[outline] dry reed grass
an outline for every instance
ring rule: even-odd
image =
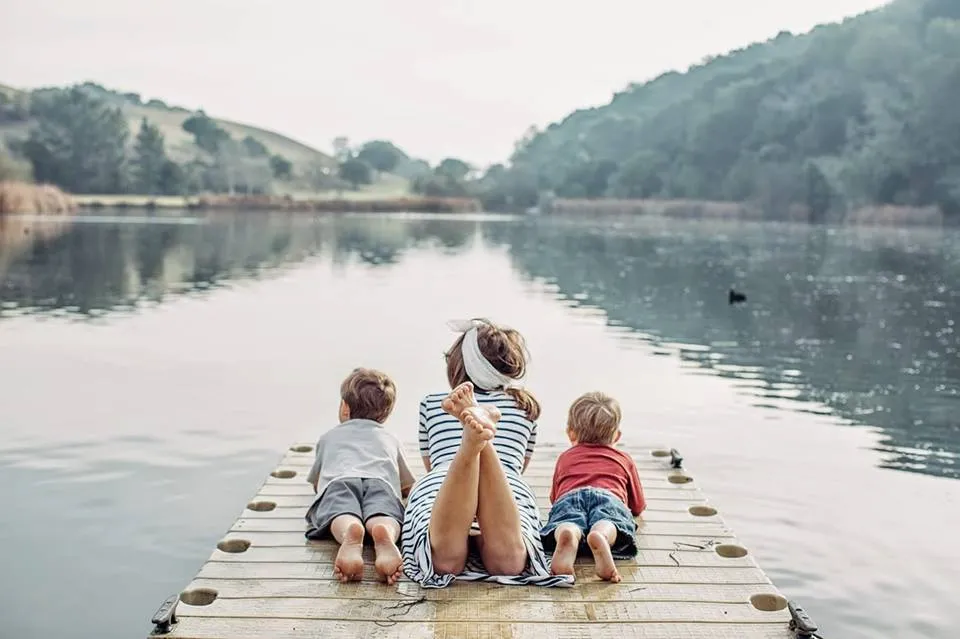
[[[38,185],[14,181],[2,181],[0,185],[0,214],[33,214],[64,215],[74,213],[77,209],[75,201],[57,187],[45,184]]]

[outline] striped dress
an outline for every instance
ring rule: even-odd
[[[522,574],[515,576],[495,576],[487,574],[478,555],[471,553],[463,572],[458,575],[439,575],[434,571],[429,535],[429,523],[436,496],[462,440],[462,427],[459,421],[444,411],[440,405],[447,393],[427,395],[420,404],[419,444],[421,455],[431,460],[431,471],[417,481],[409,496],[402,529],[401,544],[404,571],[409,578],[425,587],[440,588],[448,586],[454,579],[495,582],[507,585],[573,586],[573,577],[551,575],[539,535],[541,520],[535,496],[521,476],[524,461],[533,454],[537,432],[536,423],[529,420],[510,395],[502,391],[486,392],[476,390],[478,404],[496,406],[502,415],[493,444],[499,456],[519,510],[522,533],[528,555],[527,567]]]

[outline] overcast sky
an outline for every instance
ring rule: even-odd
[[[803,32],[822,22],[833,21],[885,4],[879,0],[672,0],[666,3],[637,0],[550,1],[546,0],[338,0],[0,0],[0,83],[29,88],[90,80],[222,117],[276,130],[328,151],[334,136],[346,135],[354,142],[377,138],[390,139],[414,155],[433,161],[455,155],[478,164],[504,160],[529,124],[544,126],[578,108],[606,103],[615,91],[670,69],[683,69],[705,57],[773,36],[781,30]]]

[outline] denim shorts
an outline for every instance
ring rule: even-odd
[[[561,524],[574,524],[581,530],[581,551],[586,550],[586,534],[598,522],[604,520],[610,521],[617,530],[617,538],[611,549],[615,559],[629,559],[635,557],[638,551],[635,538],[636,522],[626,505],[613,493],[604,489],[586,487],[569,492],[552,505],[547,523],[541,530],[541,537],[545,552],[551,552],[555,549],[556,543],[553,532]]]

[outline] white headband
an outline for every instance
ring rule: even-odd
[[[519,380],[505,375],[499,371],[484,357],[479,348],[478,341],[478,327],[485,324],[478,320],[455,320],[447,323],[453,331],[465,333],[461,349],[466,374],[477,387],[484,390],[519,388]]]

